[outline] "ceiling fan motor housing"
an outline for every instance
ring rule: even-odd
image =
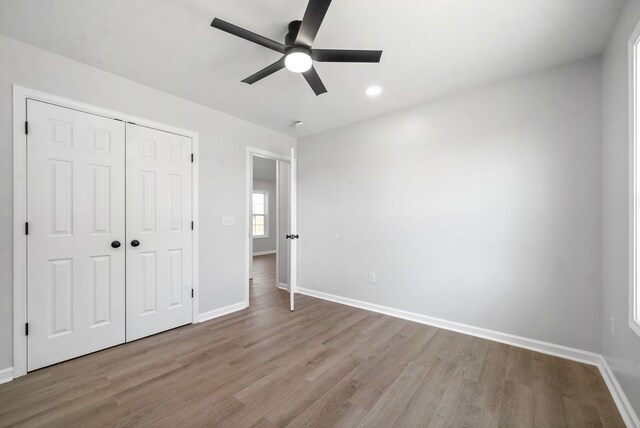
[[[294,20],[296,21],[291,21],[288,26],[288,31],[289,31],[285,37],[285,45],[288,46],[294,46],[302,21],[298,20]]]

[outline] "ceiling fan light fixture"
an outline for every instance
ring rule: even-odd
[[[287,53],[285,59],[285,66],[289,71],[297,73],[302,73],[308,71],[312,66],[312,59],[310,55],[305,51],[293,49]]]

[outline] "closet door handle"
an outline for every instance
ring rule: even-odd
[[[118,241],[116,240],[111,243],[111,247],[115,249],[119,248],[121,245],[122,244]]]
[[[137,247],[141,244],[140,243],[139,241],[134,239],[134,240],[131,241],[131,246],[133,247]]]

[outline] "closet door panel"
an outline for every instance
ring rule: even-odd
[[[27,112],[29,131],[27,138],[27,212],[29,227],[27,238],[27,288],[29,333],[28,338],[28,370],[36,369],[125,342],[125,247],[114,248],[111,243],[125,240],[125,126],[123,122],[28,99]]]
[[[127,123],[127,221],[127,342],[192,322],[191,290],[192,286],[191,177],[191,139],[186,137]]]

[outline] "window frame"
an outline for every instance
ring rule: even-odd
[[[638,258],[640,254],[638,234],[638,214],[640,216],[638,192],[640,188],[638,170],[640,151],[638,147],[639,142],[640,108],[640,89],[638,60],[640,59],[640,25],[634,32],[629,42],[629,108],[629,134],[630,138],[629,145],[629,218],[629,252],[630,258],[629,263],[630,267],[629,280],[629,327],[640,337],[640,285],[638,281]]]
[[[269,238],[269,191],[264,190],[253,190],[251,200],[251,235],[253,239],[265,239]],[[264,214],[254,214],[253,209],[254,202],[253,199],[255,194],[260,194],[264,195]],[[264,235],[255,235],[253,232],[253,228],[254,220],[255,216],[260,216],[264,217]]]

